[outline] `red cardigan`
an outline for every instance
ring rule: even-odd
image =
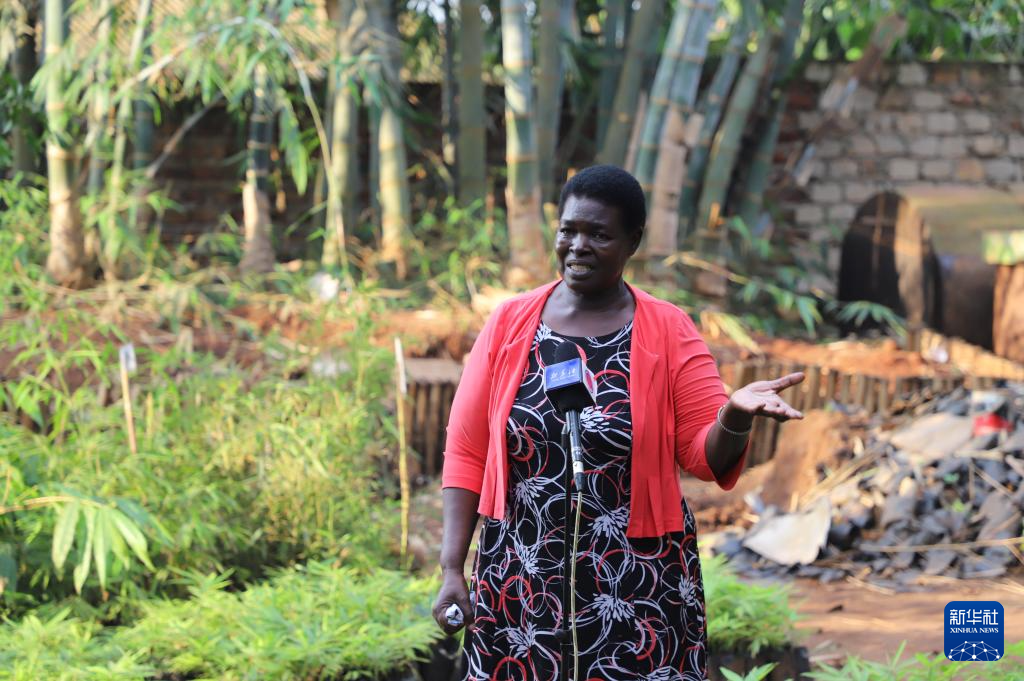
[[[655,537],[684,529],[677,464],[703,481],[715,480],[725,490],[735,485],[747,452],[725,477],[716,480],[705,456],[705,442],[720,406],[728,400],[712,356],[689,316],[674,305],[629,286],[636,303],[632,330],[629,386],[632,420],[631,493],[627,537]],[[555,281],[502,303],[491,315],[472,348],[453,402],[447,431],[442,486],[463,488],[480,494],[479,513],[497,519],[504,518],[509,475],[506,444],[506,423],[528,362],[528,353],[547,298],[559,282]]]

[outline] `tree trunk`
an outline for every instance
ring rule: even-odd
[[[376,142],[379,152],[379,182],[382,238],[381,242],[380,261],[394,263],[397,278],[401,280],[406,277],[406,261],[404,243],[411,226],[411,216],[405,142],[402,123],[397,102],[402,98],[402,84],[398,76],[399,68],[398,40],[394,33],[394,26],[387,8],[372,2],[368,4],[368,18],[385,45],[383,56],[385,79],[393,96],[382,96],[378,136]]]
[[[26,12],[22,19],[22,25],[17,26],[16,46],[11,58],[13,75],[21,87],[27,92],[38,67],[36,53],[35,32],[36,16],[32,13]],[[38,155],[32,140],[38,135],[34,118],[30,112],[21,111],[12,130],[11,140],[12,150],[12,169],[14,173],[30,174],[38,172]]]
[[[597,131],[598,149],[602,146],[611,117],[615,94],[615,89],[622,67],[622,61],[626,18],[629,11],[625,0],[606,0],[606,18],[602,31],[602,63],[598,99],[598,124]]]
[[[655,186],[652,194],[651,227],[646,249],[649,256],[665,256],[675,252],[678,246],[680,192],[681,188],[679,178],[684,177],[687,154],[695,145],[702,118],[693,114],[694,103],[707,50],[709,35],[718,1],[711,0],[695,6],[689,21],[681,59],[674,75],[669,97],[669,104],[658,147],[658,156],[655,168]]]
[[[539,0],[540,11],[537,102],[537,148],[551,151],[557,148],[559,121],[563,93],[564,71],[560,54],[560,45],[562,37],[562,17],[564,0]],[[554,194],[556,181],[555,175],[555,153],[543,153],[538,156],[538,170],[543,201],[549,201]]]
[[[351,73],[343,66],[332,68],[329,89],[331,111],[330,128],[330,168],[325,169],[332,179],[327,186],[327,203],[322,258],[322,264],[327,267],[343,266],[346,256],[345,234],[354,228],[358,216],[356,197],[359,184],[358,169],[358,109]],[[351,0],[337,0],[338,18],[336,28],[336,50],[342,64],[356,55],[354,42],[357,31],[365,30],[366,17],[364,9]]]
[[[459,13],[460,23],[458,32],[459,50],[458,121],[457,163],[458,167],[458,193],[461,205],[466,206],[476,201],[483,201],[487,193],[485,122],[484,87],[482,76],[483,42],[483,25],[480,9],[480,0],[461,0]]]
[[[616,90],[612,114],[598,158],[598,162],[622,166],[624,164],[634,122],[633,118],[636,110],[647,59],[655,42],[650,36],[655,32],[659,10],[664,4],[664,0],[642,0],[642,4],[633,19],[628,38],[626,59],[623,65]]]
[[[752,30],[757,24],[757,10],[752,0],[748,0],[743,6],[743,15],[733,28],[733,32],[722,58],[698,108],[702,118],[697,142],[687,158],[685,177],[681,191],[679,211],[681,232],[678,236],[679,241],[684,239],[694,217],[713,138],[718,127],[733,85]]]
[[[538,282],[547,276],[549,270],[542,226],[541,193],[538,170],[531,72],[532,62],[531,38],[527,19],[525,2],[518,0],[501,0],[502,48],[505,77],[506,164],[508,176],[506,190],[506,197],[511,263],[510,279],[516,283]]]
[[[46,104],[48,125],[47,146],[49,200],[50,208],[50,249],[47,259],[47,271],[60,285],[80,289],[87,283],[86,263],[82,225],[76,184],[75,161],[70,135],[70,118],[63,99],[66,74],[62,69],[56,69],[50,75],[46,91]],[[45,47],[47,55],[55,55],[62,49],[69,25],[68,16],[69,0],[46,0],[44,13],[45,19]]]
[[[672,83],[676,70],[682,65],[684,42],[694,4],[693,0],[681,0],[677,6],[672,20],[650,93],[637,156],[635,175],[642,188],[650,206],[650,194],[653,188],[655,166],[664,118],[668,105]]]
[[[272,119],[273,111],[271,84],[265,66],[258,64],[255,71],[256,80],[253,95],[253,107],[250,119],[250,127],[247,145],[247,160],[246,181],[243,190],[243,210],[245,237],[240,268],[243,272],[267,273],[274,268],[275,256],[272,241],[272,226],[268,193],[269,153],[271,142]]]

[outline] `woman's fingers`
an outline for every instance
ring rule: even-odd
[[[771,381],[772,387],[776,392],[781,391],[798,384],[804,380],[805,376],[804,372],[794,372]]]

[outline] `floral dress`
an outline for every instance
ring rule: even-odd
[[[683,501],[684,531],[656,538],[626,539],[630,498],[631,419],[629,393],[631,323],[616,332],[598,337],[560,336],[541,322],[533,341],[527,367],[505,428],[511,476],[505,519],[483,519],[471,588],[475,599],[476,630],[465,635],[466,680],[557,681],[562,660],[556,632],[562,625],[562,592],[564,513],[564,468],[568,459],[561,442],[562,420],[544,395],[543,367],[554,358],[557,344],[574,341],[582,349],[598,384],[597,405],[581,412],[585,476],[579,544],[575,555],[579,681],[651,679],[661,681],[703,681],[706,677],[706,620],[694,518]],[[569,675],[571,680],[573,659],[568,659]]]

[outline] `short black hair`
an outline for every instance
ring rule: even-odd
[[[561,191],[558,207],[558,215],[561,216],[566,202],[570,196],[584,197],[594,199],[618,208],[622,217],[624,228],[631,234],[642,234],[645,226],[647,214],[644,193],[638,181],[626,170],[614,165],[595,165],[586,168],[575,174],[566,182]]]

